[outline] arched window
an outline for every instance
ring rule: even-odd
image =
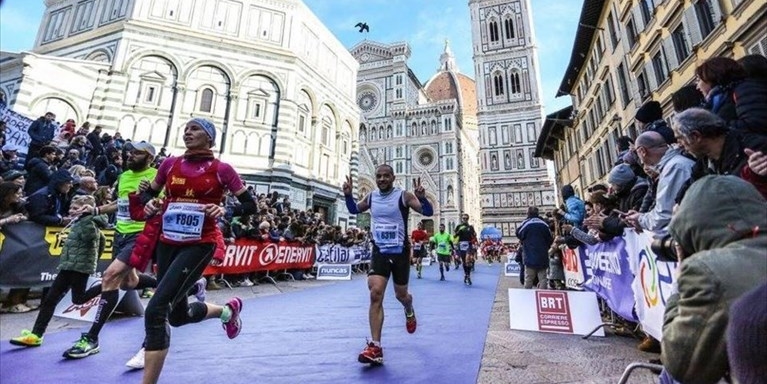
[[[518,73],[512,73],[510,77],[510,83],[511,93],[514,94],[518,94],[522,92],[521,87],[521,85]]]
[[[437,132],[437,125],[436,121],[432,120],[431,125],[431,134],[436,134]]]
[[[413,121],[411,128],[411,136],[415,136],[417,133],[417,124],[414,122]]]
[[[495,96],[500,96],[504,95],[504,81],[503,74],[501,73],[496,73],[493,77],[494,92]]]
[[[490,41],[493,42],[497,42],[499,39],[499,32],[498,25],[497,21],[493,20],[494,21],[490,21],[488,25],[489,29]]]
[[[504,21],[504,28],[505,38],[507,39],[511,39],[515,37],[514,30],[514,25],[511,16],[508,16]]]
[[[213,96],[214,94],[213,90],[209,88],[204,88],[201,93],[200,101],[199,106],[199,111],[202,112],[211,113],[212,111]]]
[[[372,128],[371,131],[370,140],[372,141],[376,139],[376,128]]]

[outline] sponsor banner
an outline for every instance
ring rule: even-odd
[[[637,233],[632,230],[627,230],[626,234],[628,255],[632,270],[635,276],[632,285],[636,307],[636,313],[642,325],[643,330],[658,340],[662,340],[662,334],[663,318],[668,298],[675,292],[675,273],[678,263],[659,261],[650,248],[652,240],[652,233],[647,232]]]
[[[351,280],[352,268],[352,264],[322,264],[317,266],[317,272],[316,276],[317,280]]]
[[[9,288],[29,288],[50,286],[58,271],[59,259],[68,233],[61,233],[62,227],[47,227],[27,221],[16,224],[10,224],[3,227],[0,233],[0,287]],[[98,260],[97,271],[102,273],[111,262],[114,230],[105,230],[101,232],[106,236],[106,245],[105,250]]]
[[[80,305],[72,303],[72,295],[71,289],[57,305],[54,312],[54,316],[89,322],[95,321],[101,296],[97,296],[90,300]],[[114,311],[122,313],[140,316],[144,314],[144,308],[140,300],[136,290],[130,290],[128,291],[118,290],[118,304]],[[101,282],[101,278],[89,277],[85,290]]]
[[[429,266],[433,263],[432,262],[431,256],[426,256],[428,257],[423,257],[421,261],[421,265],[424,266]]]
[[[626,240],[622,237],[616,237],[608,242],[602,242],[595,245],[586,247],[588,256],[588,271],[583,274],[591,275],[582,285],[584,289],[594,292],[604,299],[615,313],[627,320],[637,321],[634,311],[634,299],[632,289],[633,276],[628,258],[628,252],[626,248]]]
[[[227,245],[223,263],[218,267],[209,266],[204,270],[204,275],[245,273],[257,271],[266,271],[292,269],[310,269],[314,264],[316,247],[312,245],[307,245],[297,242],[285,242],[273,243],[247,238],[235,239],[235,244]]]
[[[336,244],[326,244],[317,247],[317,251],[316,264],[352,264],[355,258],[354,255],[355,250],[351,247],[346,247]]]
[[[49,286],[55,277],[66,234],[61,232],[62,227],[46,227],[27,221],[16,224],[10,224],[3,227],[0,233],[0,288],[28,288]],[[230,274],[272,270],[295,269],[310,269],[314,265],[315,249],[314,245],[304,245],[300,243],[263,243],[259,240],[242,238],[227,246],[224,263],[218,267],[207,266],[204,274],[208,275],[221,273]],[[97,272],[103,272],[112,261],[112,248],[114,237],[114,230],[103,230],[106,240],[106,247],[98,261]]]
[[[581,286],[586,280],[586,274],[585,267],[587,264],[588,257],[585,248],[580,248],[572,249],[566,246],[562,251],[562,258],[565,276],[565,280],[567,288],[578,290],[584,290]]]
[[[362,263],[368,263],[371,258],[371,253],[368,245],[354,245],[350,247],[346,247],[336,244],[324,244],[326,245],[317,246],[315,266],[322,264],[349,264],[356,265]]]
[[[595,293],[589,292],[516,289],[508,289],[510,312],[510,329],[569,334],[586,335],[602,323]],[[594,335],[604,336],[604,332],[601,327]],[[528,310],[535,307],[535,311]]]
[[[520,276],[521,272],[521,265],[514,261],[509,262],[505,263],[505,276],[511,277],[512,276],[516,276],[516,277]]]
[[[517,253],[518,252],[515,251],[507,253],[506,258],[506,263],[512,263],[516,262],[515,259],[517,255]]]

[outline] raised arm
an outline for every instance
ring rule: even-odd
[[[370,208],[369,203],[370,199],[370,195],[364,197],[362,201],[358,202],[355,201],[353,195],[353,181],[350,175],[346,175],[346,180],[343,185],[342,188],[344,195],[346,206],[350,214],[358,214],[366,211]]]
[[[407,206],[419,213],[425,216],[429,217],[433,215],[433,208],[426,197],[424,188],[421,184],[421,178],[413,179],[414,190],[413,194],[405,190],[405,201]]]

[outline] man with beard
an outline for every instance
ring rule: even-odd
[[[86,293],[86,301],[101,294],[96,318],[89,332],[84,334],[81,339],[69,350],[64,354],[67,358],[82,358],[99,351],[98,340],[99,333],[118,303],[120,287],[122,290],[152,288],[157,286],[157,279],[147,274],[140,273],[128,263],[137,238],[144,228],[144,222],[132,220],[130,216],[128,194],[139,191],[139,185],[144,181],[148,182],[154,179],[157,169],[151,167],[156,149],[149,143],[141,142],[133,145],[127,160],[128,170],[120,174],[115,191],[114,202],[93,209],[92,214],[103,214],[116,213],[116,232],[113,247],[114,259],[104,273],[101,283],[90,288]],[[126,364],[132,368],[143,368],[143,348]],[[204,292],[204,279],[198,292]]]
[[[396,298],[404,307],[407,332],[411,334],[416,331],[417,325],[412,296],[408,291],[408,286],[410,271],[410,246],[407,236],[407,225],[410,209],[428,217],[433,215],[433,208],[428,200],[420,178],[413,180],[413,193],[393,186],[395,176],[391,165],[383,164],[377,167],[375,176],[378,189],[372,192],[358,203],[353,199],[353,179],[348,175],[342,187],[347,208],[354,215],[370,210],[372,222],[371,232],[373,240],[371,264],[368,273],[368,284],[370,301],[369,312],[369,322],[372,339],[358,356],[358,362],[365,364],[379,365],[383,363],[383,354],[381,344],[381,339],[384,316],[383,299],[390,276],[393,281]]]

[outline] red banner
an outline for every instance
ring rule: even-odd
[[[259,271],[266,271],[290,269],[307,269],[312,268],[315,258],[315,245],[307,245],[297,242],[285,242],[275,243],[246,238],[236,239],[235,244],[227,245],[223,265],[216,267],[209,266],[204,270],[204,275],[223,274],[235,274]]]

